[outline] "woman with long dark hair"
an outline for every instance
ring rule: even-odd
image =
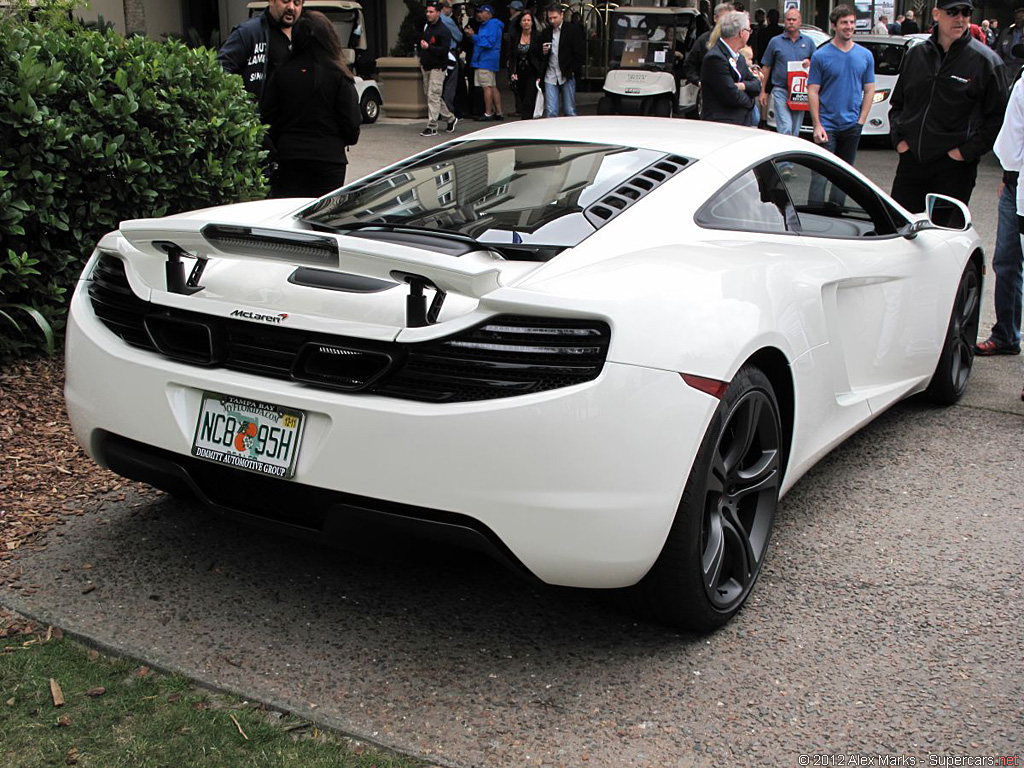
[[[539,44],[540,32],[536,27],[533,12],[525,9],[517,19],[518,34],[514,29],[510,37],[508,69],[519,115],[523,119],[529,119],[533,117],[538,90],[537,83],[543,72],[543,59]]]
[[[270,137],[275,147],[278,166],[271,180],[271,197],[319,197],[343,185],[347,168],[346,148],[358,142],[361,119],[352,73],[343,61],[342,45],[332,24],[323,13],[306,10],[292,28],[292,57],[274,72],[264,91],[261,107],[262,118],[270,125]]]

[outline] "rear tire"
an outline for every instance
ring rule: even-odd
[[[660,96],[655,98],[651,108],[650,116],[661,117],[672,117],[672,102],[671,97],[665,96]]]
[[[943,348],[930,384],[924,393],[925,398],[938,405],[951,405],[959,401],[966,389],[973,363],[980,319],[981,273],[977,264],[972,258],[965,268],[959,283]]]
[[[720,402],[692,466],[673,525],[657,562],[639,584],[630,589],[633,604],[650,619],[703,634],[723,626],[740,610],[760,574],[766,554],[781,484],[783,450],[780,415],[776,396],[766,375],[754,366],[745,366],[739,371]]]
[[[376,122],[379,116],[381,107],[381,100],[379,94],[368,89],[363,95],[360,104],[360,109],[363,123],[367,124],[371,124]]]
[[[615,114],[614,107],[614,102],[612,98],[608,96],[603,96],[598,100],[597,111],[597,115],[611,115]]]

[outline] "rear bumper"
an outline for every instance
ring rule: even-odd
[[[587,587],[619,587],[637,582],[658,557],[672,522],[691,464],[718,401],[685,385],[676,372],[609,363],[595,381],[531,395],[494,400],[441,405],[327,391],[235,371],[194,367],[128,346],[96,320],[84,290],[76,291],[68,322],[66,399],[76,437],[102,465],[161,487],[176,483],[223,511],[263,518],[307,536],[350,535],[367,516],[388,521],[481,548],[551,584]],[[305,411],[306,425],[294,479],[271,480],[192,458],[191,449],[203,391],[236,395]],[[265,512],[271,498],[275,514]]]
[[[94,436],[93,447],[100,462],[119,475],[151,485],[180,497],[192,497],[226,517],[292,537],[324,544],[364,547],[370,542],[386,545],[395,535],[451,544],[479,551],[522,576],[535,577],[492,531],[471,517],[332,491],[328,491],[251,473],[174,453],[99,430]]]

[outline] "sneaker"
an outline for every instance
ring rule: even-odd
[[[1021,351],[1020,345],[1001,345],[990,338],[977,344],[975,348],[975,353],[980,356],[1011,355],[1019,355]]]
[[[502,121],[505,119],[503,113],[499,113],[494,116],[494,120],[497,121]]]
[[[495,120],[495,116],[492,114],[484,114],[476,118],[476,122],[486,122]]]
[[[433,137],[439,135],[436,129],[427,127],[420,134],[420,136],[425,137]]]
[[[446,127],[446,132],[453,133],[460,119],[454,116],[453,116],[451,120],[447,122]]]

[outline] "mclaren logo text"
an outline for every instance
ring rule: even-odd
[[[285,313],[271,315],[239,309],[237,309],[230,313],[230,317],[237,317],[249,320],[275,324],[280,324],[289,316]]]

